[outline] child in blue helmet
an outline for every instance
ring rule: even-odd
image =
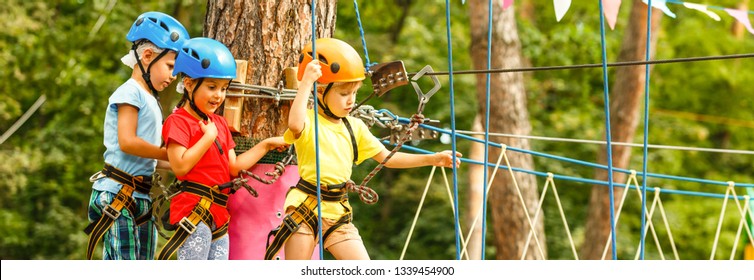
[[[182,73],[183,97],[177,108],[166,120],[162,133],[163,139],[166,145],[171,168],[181,183],[181,192],[172,198],[170,204],[170,223],[178,226],[176,231],[158,255],[158,259],[168,259],[177,250],[179,260],[227,260],[229,255],[229,238],[227,234],[227,228],[230,216],[226,208],[230,188],[224,187],[242,170],[248,169],[272,149],[284,149],[289,145],[280,137],[273,137],[264,140],[247,151],[237,156],[234,150],[235,144],[225,118],[214,113],[224,102],[226,92],[231,80],[236,77],[236,63],[228,48],[219,42],[208,38],[194,38],[185,43],[178,54],[174,74]]]
[[[151,219],[151,201],[149,195],[152,176],[159,160],[167,161],[167,150],[161,146],[160,134],[163,119],[157,93],[167,88],[175,78],[172,73],[178,48],[190,37],[183,25],[169,15],[159,12],[146,12],[136,19],[126,37],[133,44],[130,52],[121,60],[133,69],[131,77],[109,97],[104,126],[104,144],[106,148],[104,155],[104,169],[91,178],[93,189],[89,203],[88,217],[91,223],[85,230],[89,237],[87,258],[91,259],[97,243],[104,238],[103,259],[154,259],[157,231]]]

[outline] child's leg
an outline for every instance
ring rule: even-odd
[[[229,260],[229,235],[228,234],[211,242],[211,245],[208,257],[208,260]]]
[[[339,227],[329,235],[324,244],[326,249],[338,260],[369,260],[370,258],[356,227],[350,222]],[[335,224],[336,221],[328,219],[323,219],[324,226],[324,230],[326,230]]]
[[[211,230],[204,222],[200,222],[197,226],[195,232],[188,236],[188,237],[184,244],[179,247],[177,259],[180,260],[208,260],[212,239],[212,234]]]
[[[139,252],[138,259],[143,260],[154,260],[155,258],[157,243],[157,231],[153,220],[151,219],[138,226],[138,248]],[[145,199],[135,199],[137,208],[139,209],[138,217],[150,213],[148,212],[151,207],[151,202]]]
[[[135,226],[135,220],[132,215],[128,210],[124,209],[113,224],[103,236],[103,260],[132,260],[137,259],[138,249],[138,241],[136,237]],[[113,201],[115,194],[104,192],[94,190],[90,202],[89,213],[88,215],[90,220],[97,220],[102,214],[102,209]]]
[[[328,251],[338,260],[369,260],[370,258],[366,249],[362,241],[360,240],[346,240],[328,247]]]
[[[313,234],[309,233],[305,233],[301,232],[302,229],[307,230],[311,233],[311,229],[306,224],[302,224],[299,229],[299,231],[291,235],[291,236],[284,245],[285,255],[285,260],[307,260],[311,259],[313,251],[316,245],[316,243]]]

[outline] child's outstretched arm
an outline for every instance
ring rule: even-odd
[[[166,149],[152,144],[137,136],[138,116],[139,109],[131,105],[123,104],[118,105],[118,140],[121,150],[128,154],[144,158],[149,158],[161,160],[167,160],[167,153]]]
[[[385,165],[387,168],[409,168],[427,166],[434,166],[452,168],[453,159],[452,155],[452,151],[446,150],[432,154],[413,154],[400,152],[396,152]],[[372,158],[381,163],[390,153],[386,148]],[[463,155],[459,152],[456,152],[456,159],[455,166],[460,167],[460,157]]]
[[[199,121],[199,124],[204,134],[201,139],[192,146],[187,148],[175,142],[171,141],[167,143],[167,150],[171,168],[176,176],[184,176],[195,166],[209,148],[213,145],[218,133],[217,128],[212,120],[208,120],[206,125],[204,121]]]
[[[301,81],[300,81],[296,96],[293,102],[289,113],[288,128],[295,136],[295,139],[299,137],[305,125],[308,100],[312,91],[313,83],[322,76],[321,67],[318,60],[312,60],[306,67]]]
[[[282,137],[272,137],[264,140],[245,152],[237,156],[236,157],[234,149],[229,152],[230,174],[235,178],[241,170],[245,170],[250,168],[255,164],[268,152],[274,149],[281,151],[288,147],[290,144],[286,143]]]

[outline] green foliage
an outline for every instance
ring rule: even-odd
[[[0,147],[0,259],[84,259],[86,212],[91,185],[86,178],[102,166],[102,128],[107,100],[112,91],[130,76],[130,70],[118,61],[131,45],[124,37],[137,14],[150,10],[187,12],[191,22],[184,22],[192,35],[200,36],[206,4],[201,1],[119,2],[110,10],[109,1],[11,1],[0,7],[0,79],[0,131],[5,131],[43,94],[48,101]],[[650,77],[649,143],[656,144],[754,151],[754,102],[749,88],[754,78],[752,59],[738,59],[654,65]],[[428,64],[436,71],[449,70],[444,0],[389,1],[358,1],[370,62],[404,61],[408,72],[415,73]],[[566,138],[602,140],[605,128],[602,68],[526,72],[526,85],[533,135]],[[551,1],[533,1],[533,13],[516,21],[527,66],[549,66],[600,63],[602,58],[598,7],[591,1],[576,1],[561,22],[556,22]],[[381,195],[377,205],[365,205],[352,196],[356,223],[373,259],[399,259],[432,168],[397,170],[383,169],[369,184]],[[738,40],[729,34],[732,18],[717,10],[724,20],[716,22],[697,12],[671,5],[678,19],[664,18],[658,36],[657,59],[664,59],[746,53],[754,47],[751,33]],[[723,201],[719,198],[664,193],[661,197],[680,259],[709,259]],[[454,259],[456,255],[455,219],[445,182],[437,169],[406,252],[405,259]],[[650,149],[647,159],[649,172],[694,178],[751,183],[752,155],[659,149]],[[441,76],[442,89],[431,98],[423,114],[440,122],[439,127],[469,130],[477,110],[474,76],[454,74],[452,89],[449,77]],[[577,250],[584,241],[584,226],[591,185],[584,182],[556,180],[558,192]],[[453,71],[471,69],[468,8],[459,1],[450,1]],[[640,203],[633,190],[628,197],[618,228],[618,254],[620,259],[632,259],[640,239]],[[551,189],[543,205],[549,259],[574,259]],[[586,162],[595,162],[601,145],[531,140],[532,150]],[[401,117],[410,117],[418,107],[418,97],[409,85],[366,103],[375,107],[387,109]],[[336,34],[362,52],[361,38],[352,1],[339,1]],[[595,168],[535,155],[535,170],[586,179],[592,179]],[[733,202],[729,200],[723,221],[715,259],[729,259],[739,219]],[[615,63],[629,15],[630,2],[624,1],[615,30],[606,29],[607,60]],[[666,189],[725,194],[724,186],[651,178],[647,186]],[[465,215],[468,180],[465,167],[455,177],[446,169],[450,193],[457,193],[462,225],[468,223]],[[666,259],[673,255],[663,221],[657,211],[652,219]],[[415,146],[431,151],[450,150],[452,145],[424,140]],[[356,168],[353,179],[358,182],[377,164],[369,161]],[[631,169],[641,170],[644,159],[640,148],[633,149]],[[646,238],[646,259],[660,259],[653,239]],[[486,249],[487,258],[495,257],[489,222]],[[470,143],[459,139],[456,148],[467,155]],[[634,143],[643,143],[643,127],[640,123]],[[734,7],[736,0],[719,0],[719,6]],[[369,83],[363,87],[359,100],[369,94]],[[389,132],[374,128],[375,135],[386,136]],[[426,91],[432,86],[422,78],[421,87]],[[407,5],[405,19],[401,19],[403,5]],[[612,68],[608,73],[610,82],[615,79]]]

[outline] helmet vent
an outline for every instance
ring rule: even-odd
[[[168,27],[164,22],[160,22],[159,24],[161,28],[162,27],[164,30],[169,31],[170,31]]]
[[[332,73],[334,73],[334,74],[339,72],[340,68],[340,67],[339,63],[335,62],[330,66],[330,68]]]
[[[201,63],[202,68],[207,69],[210,65],[210,60],[206,58],[202,60]]]
[[[326,58],[320,54],[318,54],[318,60],[323,63],[326,64],[328,64],[328,62]],[[308,52],[309,56],[312,57],[313,57],[312,52]],[[300,63],[303,59],[303,56],[300,60],[301,60]]]
[[[144,18],[140,18],[135,22],[135,26],[140,26],[143,22]]]

